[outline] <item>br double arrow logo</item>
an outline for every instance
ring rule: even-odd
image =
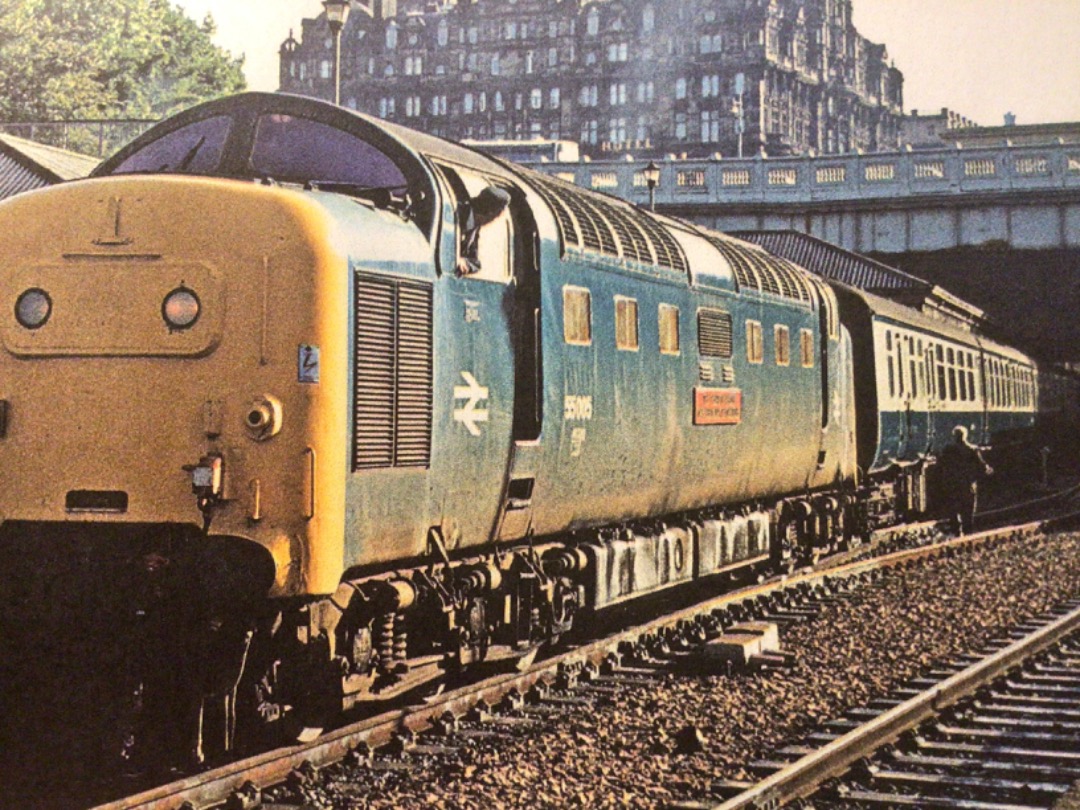
[[[489,412],[487,408],[478,407],[489,399],[489,389],[481,385],[470,372],[462,371],[461,376],[467,385],[454,387],[454,397],[455,403],[460,400],[465,400],[465,404],[460,407],[456,407],[453,413],[454,420],[462,423],[473,437],[482,435],[478,423],[489,421]]]

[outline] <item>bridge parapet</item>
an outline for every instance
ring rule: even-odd
[[[1042,146],[1011,146],[971,149],[948,148],[899,152],[786,158],[769,158],[664,160],[661,164],[661,179],[656,191],[657,205],[677,207],[724,204],[803,204],[881,200],[932,196],[1043,193],[1067,189],[1080,190],[1080,144],[1054,144]],[[543,170],[584,187],[607,192],[644,205],[649,199],[641,163],[626,161],[595,161],[591,162],[541,164]]]

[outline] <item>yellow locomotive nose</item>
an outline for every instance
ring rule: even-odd
[[[0,457],[6,468],[22,470],[0,491],[0,520],[39,523],[90,523],[210,527],[210,533],[253,541],[269,549],[277,564],[276,591],[288,592],[317,585],[332,592],[340,574],[342,552],[323,570],[307,548],[341,548],[341,487],[327,472],[345,468],[344,445],[326,438],[345,431],[346,261],[328,249],[326,213],[303,194],[241,182],[204,178],[129,176],[63,185],[8,201],[0,209]],[[322,374],[317,383],[299,382],[298,347],[318,348]],[[327,512],[316,515],[316,494]]]

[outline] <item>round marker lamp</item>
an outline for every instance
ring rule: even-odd
[[[37,329],[45,325],[51,315],[52,303],[50,297],[45,291],[38,288],[32,288],[23,292],[17,300],[15,307],[15,315],[19,324],[28,329]]]
[[[184,287],[180,287],[170,292],[165,298],[162,305],[162,316],[168,326],[172,329],[179,330],[188,329],[196,323],[200,314],[200,301],[194,292]]]

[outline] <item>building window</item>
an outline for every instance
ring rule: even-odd
[[[627,85],[623,82],[615,82],[610,85],[609,100],[611,106],[620,106],[626,104],[627,100]]]
[[[599,32],[599,14],[596,8],[592,7],[587,15],[586,26],[586,31],[589,36],[596,36]]]
[[[676,355],[680,354],[679,323],[679,309],[672,305],[660,304],[658,310],[659,338],[659,349],[661,354]]]
[[[720,120],[721,118],[719,110],[703,110],[701,113],[701,141],[705,143],[717,143],[720,139]]]
[[[626,62],[628,59],[628,43],[613,43],[608,46],[608,62]]]
[[[581,139],[582,143],[587,143],[592,145],[596,145],[598,141],[598,122],[594,120],[583,122],[581,132]]]
[[[615,300],[616,312],[616,345],[619,350],[636,351],[639,347],[638,324],[638,310],[636,300],[617,296]]]
[[[648,5],[643,9],[642,18],[642,27],[643,33],[649,33],[653,31],[655,26],[655,11],[652,5]]]
[[[500,75],[501,68],[500,61],[500,55],[496,53],[491,58],[491,75]]]
[[[398,31],[397,24],[391,20],[386,30],[385,40],[387,49],[392,50],[397,47],[398,37]]]
[[[556,67],[558,64],[558,49],[553,47],[548,49],[548,67]]]
[[[612,118],[609,122],[609,142],[617,144],[624,143],[627,139],[626,118]]]
[[[701,76],[701,94],[702,98],[718,97],[720,93],[720,79],[719,75]]]
[[[440,20],[437,30],[437,43],[439,47],[444,47],[448,44],[449,36],[449,29],[446,20]]]
[[[784,325],[776,325],[774,328],[775,356],[777,366],[786,366],[790,365],[790,332],[788,327]]]
[[[543,109],[543,95],[542,90],[538,88],[534,88],[530,94],[530,107],[535,110]]]
[[[579,93],[579,104],[584,107],[595,107],[598,103],[598,88],[595,84],[582,87]]]
[[[687,117],[686,113],[676,113],[674,118],[675,124],[675,138],[681,141],[685,141],[687,137]]]
[[[549,90],[549,108],[555,110],[559,110],[561,99],[560,88],[556,87]]]
[[[686,98],[687,94],[687,82],[685,78],[680,78],[676,81],[675,92],[675,97],[680,100]]]
[[[505,106],[503,96],[501,91],[496,91],[494,99],[494,105],[496,111],[501,112],[505,110]]]
[[[747,361],[753,364],[762,364],[764,358],[762,324],[759,322],[751,320],[746,320],[747,340]]]
[[[534,71],[534,51],[527,51],[525,57],[525,74],[532,74]]]
[[[586,289],[574,287],[565,287],[563,291],[564,307],[564,339],[566,343],[574,345],[591,345],[591,299],[590,292]]]
[[[801,366],[804,368],[812,368],[814,365],[814,343],[813,334],[810,330],[804,329],[800,331],[800,354]]]

